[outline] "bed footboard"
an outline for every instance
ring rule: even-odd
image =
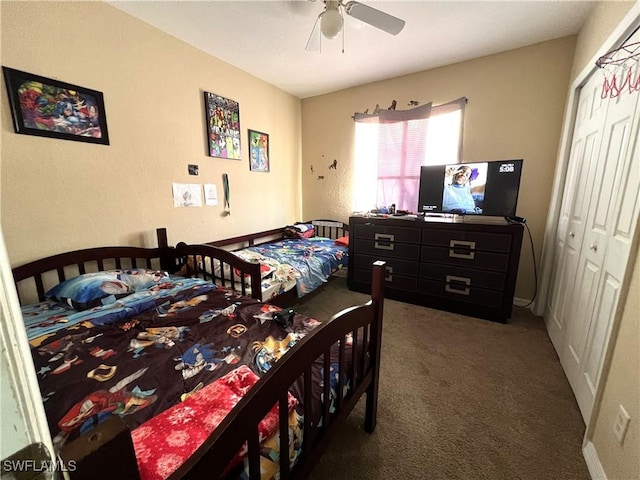
[[[366,431],[372,432],[376,425],[377,403],[384,295],[384,262],[375,262],[373,269],[372,298],[366,304],[349,308],[337,314],[328,322],[321,325],[295,345],[281,360],[276,363],[242,399],[213,433],[187,462],[178,469],[169,479],[218,478],[246,441],[248,446],[249,479],[260,479],[260,447],[258,439],[258,425],[273,405],[278,404],[280,421],[279,432],[281,445],[289,445],[288,405],[288,390],[300,379],[304,385],[304,405],[311,405],[311,370],[314,363],[322,362],[324,375],[323,382],[325,399],[329,398],[331,347],[339,344],[339,356],[338,371],[347,373],[351,385],[345,393],[344,375],[340,375],[334,412],[330,412],[328,402],[323,402],[320,422],[312,425],[310,415],[304,415],[304,434],[301,453],[296,464],[291,468],[288,455],[280,455],[280,478],[306,478],[335,434],[337,428],[346,418],[363,394],[367,394],[365,426]],[[347,337],[352,336],[352,345],[364,347],[350,349],[350,354],[346,353]]]
[[[169,253],[170,270],[180,276],[193,277],[198,277],[224,287],[233,289],[245,296],[250,296],[255,299],[262,300],[260,264],[247,262],[230,252],[210,245],[188,245],[181,242]]]

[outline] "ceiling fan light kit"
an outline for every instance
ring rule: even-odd
[[[336,38],[342,30],[344,21],[339,9],[339,2],[335,1],[326,1],[327,6],[325,11],[321,15],[321,32],[326,38],[331,39]]]

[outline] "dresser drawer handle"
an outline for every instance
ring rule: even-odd
[[[384,279],[384,280],[388,282],[392,282],[393,278],[393,267],[391,266],[385,266],[385,269],[388,274]]]
[[[470,241],[450,240],[450,245],[449,256],[451,257],[469,259],[474,259],[475,255],[475,247],[476,243]]]
[[[388,250],[394,250],[394,234],[389,234],[375,233],[374,237],[375,241],[374,247],[377,249]]]
[[[446,284],[445,289],[447,292],[464,295],[470,295],[470,288],[471,280],[470,278],[447,275],[446,278]]]

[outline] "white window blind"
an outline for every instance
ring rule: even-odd
[[[400,111],[381,111],[377,116],[355,115],[356,123],[354,211],[367,211],[373,208],[395,204],[398,210],[417,211],[420,165],[460,162],[465,98],[461,98],[443,105],[435,106],[428,104],[410,110]]]

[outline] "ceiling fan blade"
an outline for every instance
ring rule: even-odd
[[[344,5],[345,12],[349,15],[393,35],[397,35],[405,26],[405,21],[369,6],[356,1],[350,1]]]
[[[320,19],[320,15],[316,20],[310,36],[308,40],[306,45],[305,50],[310,51],[320,51],[321,43],[321,38]]]

